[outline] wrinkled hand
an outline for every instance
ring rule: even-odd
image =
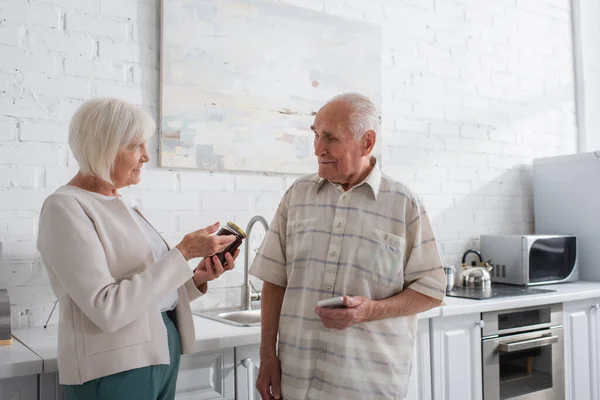
[[[344,302],[347,308],[334,309],[323,307],[315,307],[315,312],[321,319],[326,328],[343,330],[355,324],[368,321],[370,317],[373,303],[373,301],[363,296],[344,296]]]
[[[274,357],[275,358],[263,359],[261,358],[258,376],[256,383],[256,390],[260,393],[262,400],[282,399],[281,390],[281,368],[278,358]]]
[[[227,252],[225,255],[225,265],[222,265],[219,259],[216,255],[201,260],[194,271],[194,277],[193,277],[195,285],[199,288],[206,283],[217,278],[225,272],[234,269],[234,260],[238,257],[240,250],[236,249],[233,256]]]
[[[227,246],[235,241],[236,237],[232,235],[212,235],[219,227],[219,222],[216,223],[207,227],[185,235],[182,241],[176,246],[187,261],[188,260],[199,257],[209,257],[215,254],[222,252]]]

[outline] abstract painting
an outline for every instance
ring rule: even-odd
[[[188,168],[222,171],[250,171],[295,174],[316,172],[316,158],[313,153],[313,134],[310,127],[319,108],[331,97],[344,92],[359,92],[371,98],[381,108],[381,30],[379,26],[273,1],[197,0],[163,0],[161,41],[160,162],[163,167]]]

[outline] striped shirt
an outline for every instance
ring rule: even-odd
[[[415,342],[417,315],[356,324],[342,331],[326,328],[313,310],[317,301],[341,295],[359,295],[375,300],[391,297],[408,288],[442,301],[445,291],[445,278],[431,226],[423,207],[405,186],[383,176],[376,164],[362,183],[345,192],[341,186],[320,178],[316,174],[298,179],[286,192],[249,273],[261,279],[286,288],[280,319],[278,349],[282,373],[282,395],[287,400],[322,399],[403,399],[407,390]]]

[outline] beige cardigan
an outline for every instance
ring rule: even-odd
[[[195,331],[189,302],[202,295],[192,281],[193,272],[180,252],[174,247],[161,260],[155,260],[147,240],[121,199],[107,200],[99,199],[84,190],[65,185],[47,198],[41,210],[37,245],[47,269],[53,291],[59,300],[58,363],[60,384],[80,384],[93,379],[144,366],[170,363],[167,334],[158,306],[168,292],[178,289],[178,304],[175,310],[176,325],[180,335],[183,353],[195,353]]]

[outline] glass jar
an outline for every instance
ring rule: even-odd
[[[216,254],[221,263],[225,265],[226,260],[225,257],[225,253],[229,252],[232,256],[237,248],[238,249],[242,242],[246,237],[246,234],[243,229],[242,229],[235,224],[233,222],[229,221],[226,226],[222,226],[216,234],[217,235],[232,235],[236,237],[236,240],[232,243],[224,250],[221,252]]]

